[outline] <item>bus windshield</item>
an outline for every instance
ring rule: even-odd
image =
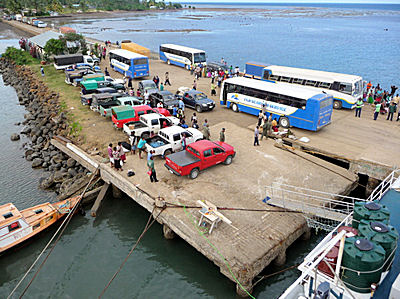
[[[362,91],[362,82],[361,80],[356,82],[355,81],[353,95],[360,95]]]
[[[194,56],[194,63],[197,63],[206,62],[206,57],[205,53],[195,53]]]

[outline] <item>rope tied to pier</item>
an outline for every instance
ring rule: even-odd
[[[108,288],[119,273],[122,269],[129,258],[137,247],[141,240],[145,234],[150,228],[165,209],[165,207],[160,209],[160,211],[155,218],[151,221],[153,214],[156,209],[155,205],[154,207],[145,226],[145,227],[141,234],[138,238],[136,242],[118,269],[113,275],[98,297],[100,299],[104,295]]]

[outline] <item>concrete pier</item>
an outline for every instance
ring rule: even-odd
[[[242,287],[251,291],[253,278],[273,261],[284,264],[286,249],[307,231],[306,221],[302,215],[285,212],[272,212],[277,209],[262,202],[266,194],[266,186],[283,183],[336,193],[346,192],[352,188],[357,177],[350,173],[339,175],[309,161],[297,157],[274,146],[274,140],[264,140],[260,147],[252,147],[252,137],[248,130],[227,122],[223,122],[211,127],[211,135],[216,137],[223,126],[227,132],[236,132],[227,136],[227,142],[235,147],[237,154],[231,166],[219,165],[203,171],[195,181],[185,177],[178,177],[168,172],[164,165],[164,160],[157,157],[154,163],[160,183],[150,183],[145,159],[140,160],[137,155],[128,155],[123,172],[118,172],[110,167],[109,163],[101,156],[91,156],[64,140],[52,140],[52,144],[91,170],[99,164],[101,178],[130,197],[150,212],[158,213],[163,202],[189,206],[197,206],[196,201],[205,199],[220,207],[251,209],[258,209],[259,211],[220,210],[222,214],[232,221],[232,226],[222,223],[209,235],[197,226],[200,217],[199,208],[166,208],[157,219],[163,226],[164,236],[169,239],[178,235],[220,268],[221,273],[234,282],[239,281],[243,287],[238,286],[238,294],[245,295]],[[128,178],[126,171],[132,168],[137,175]],[[339,172],[344,173],[342,168],[332,165]]]

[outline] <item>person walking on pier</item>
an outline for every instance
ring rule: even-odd
[[[259,135],[259,126],[256,126],[254,133],[254,146],[257,146],[255,145],[259,146],[259,139],[258,141]]]
[[[220,133],[219,140],[221,142],[225,142],[225,128],[222,128]]]
[[[166,87],[167,83],[170,87],[171,85],[169,78],[169,74],[167,71],[165,74],[165,80],[164,84]]]
[[[393,121],[393,117],[395,112],[396,112],[396,108],[397,108],[394,102],[392,102],[389,107],[388,111],[389,111],[387,118],[387,120]]]
[[[375,105],[374,120],[377,120],[382,104],[379,102]]]
[[[363,106],[363,101],[361,98],[357,100],[356,105],[355,113],[355,117],[359,117],[360,119],[361,115],[361,111]]]
[[[153,182],[158,182],[158,180],[156,176],[156,171],[154,165],[154,158],[152,155],[148,161],[147,160],[147,165],[149,169],[150,181]]]
[[[213,83],[211,83],[211,96],[216,96],[216,85]]]

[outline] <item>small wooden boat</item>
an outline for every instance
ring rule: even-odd
[[[5,204],[0,206],[0,254],[33,237],[52,225],[58,220],[70,212],[79,201],[79,196],[54,203],[45,203],[20,211],[11,203]]]

